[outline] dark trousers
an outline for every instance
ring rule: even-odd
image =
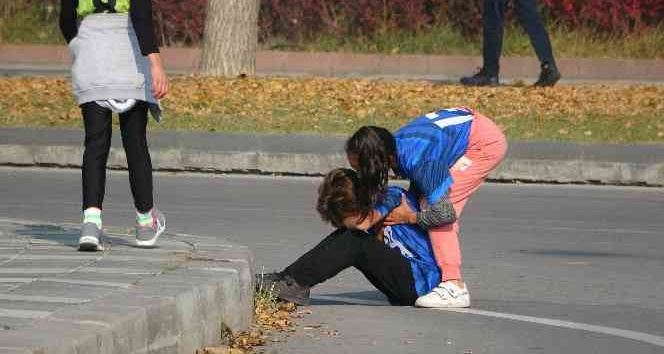
[[[358,230],[338,229],[328,236],[317,245],[285,269],[282,273],[293,277],[298,284],[311,287],[330,279],[346,268],[355,267],[379,290],[386,295],[392,305],[413,305],[417,297],[409,261],[401,255],[398,249],[390,248],[375,237]]]
[[[496,75],[499,73],[499,61],[502,49],[504,26],[504,17],[508,0],[484,0],[483,19],[483,54],[484,68],[489,74]],[[514,0],[518,19],[528,35],[538,58],[542,65],[549,64],[547,65],[555,66],[551,43],[547,32],[542,23],[535,0]]]
[[[83,198],[83,210],[92,207],[102,208],[105,191],[106,171],[106,166],[111,143],[112,127],[112,111],[102,107],[93,102],[81,105],[85,129],[85,150],[83,158],[82,176]],[[132,109],[120,115],[120,125],[123,145],[127,159],[130,185],[136,209],[140,212],[146,212],[152,209],[153,203],[152,167],[146,139],[147,113],[147,103],[140,101]]]

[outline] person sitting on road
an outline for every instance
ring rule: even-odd
[[[414,195],[397,186],[389,186],[377,205],[369,210],[363,210],[357,199],[358,174],[351,169],[337,168],[328,173],[319,187],[317,209],[323,220],[332,224],[337,229],[281,272],[256,276],[258,284],[265,289],[274,289],[280,299],[303,305],[308,305],[311,288],[335,276],[346,268],[355,267],[379,290],[386,295],[392,305],[414,305],[417,298],[432,291],[438,285],[441,276],[426,230],[412,224],[383,225],[382,221],[389,212],[398,209],[403,213],[415,213],[420,208]]]
[[[369,208],[384,193],[390,172],[409,180],[411,189],[417,196],[423,211],[404,217],[393,213],[386,217],[386,222],[415,224],[427,230],[433,247],[435,257],[442,274],[439,286],[416,301],[419,307],[465,307],[470,301],[470,295],[462,276],[461,269],[462,258],[459,237],[459,218],[467,202],[480,187],[491,172],[502,162],[507,150],[507,141],[504,134],[495,122],[475,110],[465,107],[441,109],[419,116],[404,125],[393,134],[385,128],[374,126],[362,126],[347,140],[345,148],[349,163],[358,173],[360,181],[358,199],[363,208]]]

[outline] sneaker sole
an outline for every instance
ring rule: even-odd
[[[415,305],[415,307],[424,308],[466,308],[470,307],[470,303],[458,304],[440,305],[436,304],[418,303],[416,300]]]
[[[84,236],[79,239],[79,251],[88,252],[92,252],[99,251],[103,250],[103,249],[99,243],[99,241],[97,238],[89,236]]]

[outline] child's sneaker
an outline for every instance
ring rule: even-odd
[[[81,229],[81,234],[79,240],[79,251],[89,251],[91,252],[104,250],[100,243],[100,241],[102,234],[102,230],[98,227],[96,223],[90,222],[84,222]]]
[[[436,287],[431,290],[431,292],[418,298],[415,303],[415,306],[427,308],[464,308],[470,306],[470,295],[464,282],[462,289],[451,281],[447,281],[441,283]]]
[[[137,246],[142,247],[154,247],[155,244],[159,236],[164,232],[166,224],[164,214],[154,207],[151,212],[151,220],[150,224],[145,225],[138,222],[135,227],[136,235],[136,242]]]

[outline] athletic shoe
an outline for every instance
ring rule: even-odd
[[[269,291],[274,291],[279,299],[297,304],[305,306],[309,304],[310,300],[310,288],[308,287],[299,285],[291,276],[278,273],[269,273],[265,274],[260,274],[256,275],[256,285],[257,289],[261,289]]]
[[[79,251],[99,251],[104,250],[100,243],[100,240],[102,236],[102,231],[96,224],[91,222],[86,222],[88,223],[83,223],[79,240]]]
[[[135,227],[136,235],[136,242],[137,246],[149,248],[150,247],[154,247],[159,236],[164,232],[166,224],[164,214],[154,207],[151,212],[152,214],[152,225],[141,225],[137,223]]]
[[[470,306],[470,297],[465,282],[463,288],[459,287],[451,281],[447,281],[441,283],[429,293],[418,298],[415,303],[415,306],[427,308],[464,308]]]
[[[492,74],[487,71],[483,68],[481,68],[478,73],[472,76],[468,77],[461,77],[460,83],[465,86],[499,86],[499,78],[497,74]]]
[[[548,64],[543,64],[540,75],[537,81],[532,85],[538,87],[543,87],[554,86],[561,78],[561,74],[555,66]]]

